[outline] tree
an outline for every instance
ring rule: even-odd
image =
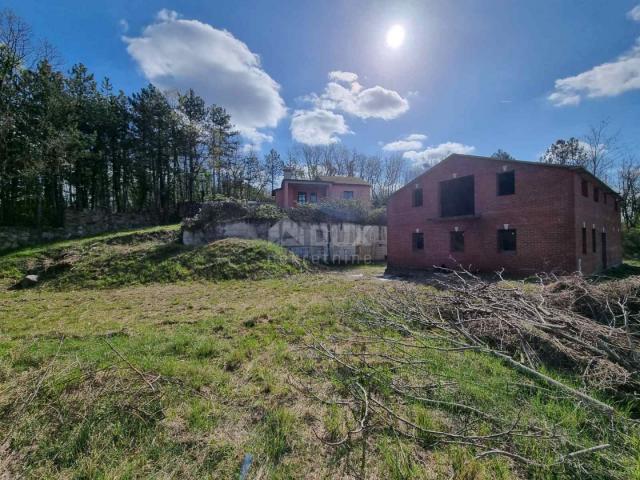
[[[610,128],[609,121],[605,120],[596,125],[591,125],[582,145],[586,155],[584,167],[597,177],[605,179],[613,165],[615,160],[616,147],[618,134],[609,132]]]
[[[514,160],[516,159],[507,152],[499,148],[496,152],[491,155],[492,158],[494,158],[502,160]]]
[[[275,182],[277,177],[282,174],[282,172],[284,165],[279,154],[275,149],[271,149],[268,154],[265,155],[264,160],[264,169],[268,178],[270,182],[272,192],[275,188]]]
[[[585,166],[587,163],[588,155],[583,144],[576,137],[572,137],[568,140],[560,139],[553,143],[542,156],[540,160],[545,163],[562,165]]]
[[[631,157],[627,157],[621,164],[618,174],[618,184],[622,202],[621,207],[622,217],[626,227],[633,228],[637,226],[640,219],[640,165]]]
[[[239,147],[238,133],[231,122],[231,118],[224,108],[212,104],[208,111],[208,123],[207,127],[209,158],[213,176],[213,181],[214,193],[229,193],[231,189],[229,183],[231,169]]]

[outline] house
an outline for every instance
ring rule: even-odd
[[[459,264],[480,271],[496,271],[504,268],[505,272],[523,275],[546,271],[562,272],[580,271],[589,275],[622,262],[620,196],[603,182],[582,168],[466,155],[453,154],[394,193],[388,202],[388,264],[390,269],[427,269],[437,266],[453,267]]]
[[[335,199],[358,200],[369,205],[371,201],[371,185],[359,178],[347,176],[317,176],[314,180],[299,179],[293,178],[293,169],[285,168],[281,187],[271,192],[276,199],[276,204],[283,209],[310,203],[317,203],[326,199]]]

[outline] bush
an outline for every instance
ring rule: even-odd
[[[622,242],[623,240],[623,253],[624,257],[629,258],[633,258],[635,259],[640,258],[640,229],[625,229],[623,232]]]
[[[214,224],[234,220],[258,220],[275,222],[286,217],[283,211],[272,204],[251,204],[228,198],[203,203],[198,214],[193,217],[183,220],[183,227],[190,229],[201,227],[210,224]]]
[[[288,215],[293,221],[300,222],[348,222],[364,224],[371,224],[382,225],[386,224],[386,209],[382,208],[370,210],[368,206],[357,200],[328,200],[317,204],[308,204],[296,207],[288,211]]]

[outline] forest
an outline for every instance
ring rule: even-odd
[[[154,212],[161,220],[171,220],[180,204],[206,201],[222,196],[246,200],[269,200],[285,165],[296,167],[298,174],[312,178],[318,175],[357,175],[373,184],[375,204],[382,204],[408,175],[407,162],[399,155],[385,157],[364,155],[340,145],[316,146],[296,145],[283,156],[273,149],[262,155],[244,142],[231,117],[221,106],[206,103],[195,91],[163,92],[151,84],[129,95],[118,89],[106,78],[99,80],[80,62],[66,72],[61,70],[55,50],[49,45],[35,42],[28,25],[10,11],[0,11],[0,225],[40,227],[63,225],[65,209],[105,209],[111,212]]]

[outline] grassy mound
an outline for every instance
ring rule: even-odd
[[[171,282],[204,279],[211,280],[242,279],[256,279],[282,276],[303,271],[307,268],[304,262],[286,250],[272,243],[256,240],[227,239],[198,247],[188,247],[177,243],[177,228],[172,226],[108,235],[75,241],[70,241],[17,251],[0,257],[0,281],[8,286],[26,274],[38,274],[43,283],[53,288],[90,288],[113,287],[156,282]]]

